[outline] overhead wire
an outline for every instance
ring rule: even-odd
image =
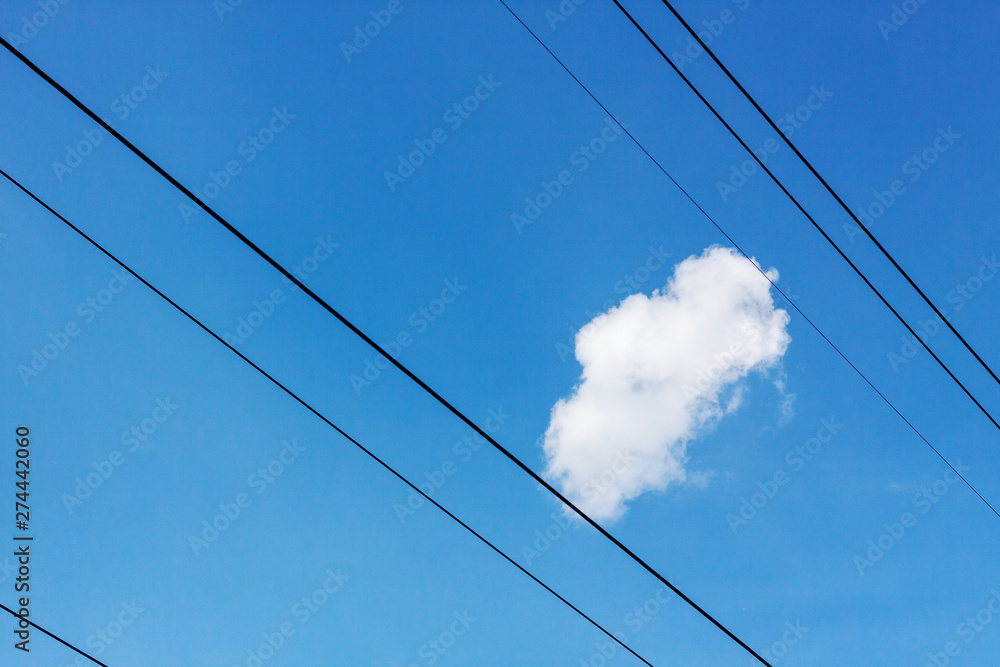
[[[367,343],[385,357],[457,416],[464,421],[479,434],[547,489],[555,495],[565,504],[575,511],[583,518],[605,536],[661,581],[712,622],[764,664],[768,664],[742,641],[678,590],[622,544],[584,514],[557,491],[549,485],[487,434],[401,364],[386,352],[341,315],[331,308],[303,285],[298,285],[305,292],[327,309]],[[287,278],[294,283],[299,283],[293,276],[286,271],[221,217],[191,193],[172,177],[133,145],[104,122],[54,80],[38,68],[4,40],[0,37],[0,42],[18,58],[59,91],[78,107],[98,122],[134,153],[142,159],[214,218],[228,229],[282,273]],[[996,515],[1000,518],[1000,514],[950,462],[930,443],[868,379],[818,327],[772,282],[775,288],[807,321],[859,375],[920,438],[934,453],[960,477],[965,485]],[[645,149],[627,129],[621,128],[636,144],[684,194],[719,230],[748,259],[750,258],[716,222],[673,178]],[[499,0],[514,17],[576,81],[602,108],[620,126],[617,120],[575,75],[567,68],[511,9],[506,3]],[[832,240],[827,237],[830,242],[863,279],[907,328],[912,333],[920,340],[916,334],[866,278],[840,250]],[[931,354],[996,426],[996,422],[991,416],[931,350],[927,348]],[[615,3],[658,50],[660,49],[617,1]],[[785,192],[815,226],[826,236],[825,232],[820,228],[811,217],[786,190]],[[716,115],[744,147],[753,155],[749,149],[742,140],[716,111]],[[714,110],[681,72],[673,67],[710,109]],[[784,190],[783,186],[765,166],[764,169],[779,186]],[[670,62],[661,51],[659,52]]]
[[[0,609],[7,612],[15,617],[24,621],[36,629],[85,658],[102,667],[109,667],[109,666],[60,637],[28,618],[23,617],[15,611],[0,603]]]
[[[1000,518],[1000,513],[950,461],[916,427],[873,383],[819,327],[767,273],[715,219],[666,169],[644,146],[610,111],[564,63],[523,21],[503,0],[498,0],[508,11],[559,65],[633,142],[642,152],[704,217],[770,284],[784,299],[837,354],[878,396],[929,449],[933,452],[994,515]]]
[[[423,490],[313,407],[293,391],[262,368],[140,275],[102,245],[51,207],[0,167],[1,175],[123,269],[131,274],[152,291],[233,353],[302,406],[317,417],[373,460],[425,499],[523,573],[646,665],[652,664],[599,623],[519,564],[493,543],[435,500]]]
[[[658,44],[624,7],[618,0],[612,0],[619,9],[723,125],[795,206],[810,222],[896,318],[932,357],[954,382],[987,418],[999,432],[1000,423],[944,362],[917,333],[906,320],[840,247],[806,210],[798,200],[765,164],[690,80],[666,54]]]
[[[701,38],[698,34],[668,0],[661,0],[664,4],[747,99],[809,170],[847,213],[859,227],[934,312],[961,342],[993,379],[999,385],[1000,378],[973,347],[940,310],[867,227],[785,133],[781,131],[773,119]]]
[[[530,477],[633,560],[637,564],[669,589],[691,607],[765,665],[771,665],[718,620],[581,509],[471,419],[385,350],[346,317],[305,285],[299,279],[252,241],[137,147],[3,38],[0,36],[0,44],[143,161],[292,283],[392,364]]]

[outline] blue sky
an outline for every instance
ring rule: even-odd
[[[285,266],[299,266],[309,286],[379,342],[400,341],[400,360],[482,426],[492,419],[495,438],[541,473],[550,411],[581,379],[572,352],[574,331],[630,294],[663,289],[678,263],[726,240],[625,135],[592,159],[579,152],[607,128],[608,117],[499,3],[408,2],[349,63],[342,46],[387,3],[242,3],[221,15],[210,0],[122,5],[69,0],[36,32],[22,32],[40,3],[9,2],[0,11],[2,34],[22,34],[26,54]],[[113,263],[17,190],[1,184],[3,432],[32,428],[33,619],[110,665],[248,664],[248,653],[286,625],[293,630],[265,665],[599,664],[604,636],[430,506],[407,513],[408,489],[135,280],[120,288]],[[756,649],[787,665],[923,665],[955,642],[948,664],[987,665],[1000,648],[998,623],[973,620],[996,591],[997,518],[966,486],[950,483],[943,463],[794,310],[776,296],[791,340],[779,363],[741,379],[743,403],[687,443],[685,468],[708,479],[641,494],[608,529]],[[364,374],[376,354],[203,213],[186,213],[184,197],[8,54],[3,56],[0,165],[216,332],[242,336],[238,348],[414,482],[445,479],[433,496],[656,664],[750,665],[750,657],[592,530],[566,523],[555,501],[495,451],[467,440],[471,431],[395,370]],[[903,187],[871,229],[989,363],[1000,366],[998,279],[961,295],[999,251],[997,233],[997,6],[926,2],[896,31],[884,32],[893,3],[814,4],[714,1],[676,3],[692,25],[730,18],[711,45],[765,108],[781,118],[808,102],[814,86],[833,93],[794,132],[793,140],[854,209],[868,208],[899,179]],[[748,157],[610,2],[589,0],[552,27],[559,3],[511,2],[511,7],[750,255],[781,274],[778,284],[897,408],[994,506],[1000,499],[996,430],[923,350],[900,364],[906,332],[773,184],[758,172],[723,200],[719,187]],[[848,218],[784,146],[768,162],[817,220],[912,323],[930,319],[929,310],[868,241],[843,229]],[[683,69],[755,148],[773,133],[703,54]],[[951,335],[939,330],[929,343],[993,414],[1000,414],[998,388]],[[658,2],[625,4],[669,54],[685,51],[686,34]],[[4,665],[71,665],[75,655],[35,632],[30,657],[13,650],[12,621],[4,617]],[[35,377],[17,370],[69,324],[79,330]],[[511,221],[565,170],[573,178],[529,226]],[[877,562],[859,571],[858,559],[909,511],[914,521]],[[726,520],[778,475],[788,478],[744,526]],[[436,149],[393,189],[384,174],[429,139]],[[204,548],[194,548],[191,538],[242,498],[241,513]],[[809,461],[794,451],[820,432],[824,420],[844,425]],[[78,505],[64,500],[106,461],[113,471]],[[301,600],[326,584],[335,591],[305,617]],[[110,644],[98,639],[124,612],[131,623]],[[99,140],[67,173],[67,148]],[[951,136],[926,171],[912,160]],[[14,604],[13,580],[0,569],[0,602]],[[447,112],[479,90],[478,106],[464,117]],[[445,650],[437,640],[454,628],[463,632]],[[670,256],[645,278],[649,257]],[[619,650],[611,664],[639,664]],[[243,337],[239,319],[261,323]]]

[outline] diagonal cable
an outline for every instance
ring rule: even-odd
[[[508,459],[643,568],[695,610],[765,665],[770,665],[711,614],[696,603],[649,564],[573,503],[514,454],[500,444],[483,429],[385,350],[349,320],[306,286],[302,282],[144,153],[98,116],[89,108],[0,36],[0,44],[142,160],[291,282],[380,354],[447,409],[471,428]]]
[[[29,619],[25,619],[16,612],[4,605],[0,603],[0,609],[9,613],[17,618],[24,620],[33,627],[63,645],[96,664],[102,667],[107,667],[109,666],[73,645],[46,629],[37,624]]]
[[[956,475],[986,506],[995,515],[1000,519],[1000,513],[962,474],[899,410],[819,327],[767,274],[734,239],[693,197],[638,140],[579,79],[562,61],[506,4],[503,0],[499,0],[512,15],[588,95],[618,126],[646,156],[722,235],[771,285],[810,326],[886,404],[942,462],[950,468]]]
[[[701,46],[750,102],[753,106],[842,207],[925,302],[945,324],[990,375],[996,383],[1000,384],[1000,378],[979,354],[900,265],[897,261],[870,231],[813,165],[799,150],[785,133],[781,131],[771,117],[735,77],[668,0],[661,0],[664,4]]]
[[[350,435],[255,363],[133,270],[100,244],[56,211],[1,168],[0,174],[23,192],[122,268],[131,274],[147,287],[262,375],[389,472],[427,500],[506,560],[618,644],[645,664],[654,667],[648,661],[593,619],[523,567],[491,542],[439,503]]]
[[[670,66],[675,71],[764,171],[798,209],[805,216],[872,291],[913,336],[989,420],[999,432],[1000,424],[992,415],[917,333],[867,277],[805,209],[802,205],[704,96],[670,59],[646,31],[617,0],[612,1]]]

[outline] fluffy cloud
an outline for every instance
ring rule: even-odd
[[[790,342],[787,311],[775,308],[767,278],[733,249],[710,247],[699,257],[692,256],[677,265],[666,290],[629,296],[616,307],[594,318],[576,336],[575,355],[583,367],[581,379],[568,398],[560,399],[553,408],[543,447],[547,460],[547,474],[573,503],[598,520],[615,520],[625,512],[627,502],[647,491],[665,489],[670,483],[687,481],[686,449],[691,440],[725,414],[737,410],[743,397],[743,380],[750,372],[768,370],[780,361]],[[771,268],[766,275],[776,282],[779,273]]]

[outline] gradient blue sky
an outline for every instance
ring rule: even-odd
[[[285,265],[299,264],[320,245],[340,244],[308,277],[308,285],[380,342],[411,334],[400,359],[481,425],[493,411],[508,415],[494,437],[539,471],[545,465],[538,444],[553,404],[572,390],[581,367],[559,351],[593,315],[624,296],[615,286],[661,245],[673,260],[639,287],[647,294],[667,283],[673,264],[725,240],[626,136],[615,140],[533,224],[518,231],[509,218],[606,125],[607,117],[498,2],[411,2],[348,64],[339,45],[387,4],[244,2],[220,17],[210,0],[120,3],[69,1],[21,49],[185,184],[200,191],[231,160],[241,170],[209,204]],[[114,264],[10,185],[1,183],[3,433],[27,423],[33,432],[33,619],[84,648],[132,601],[145,611],[97,657],[110,665],[238,664],[285,621],[296,630],[266,665],[426,665],[428,645],[465,612],[476,620],[435,665],[587,664],[604,636],[430,506],[399,520],[408,489],[136,281],[92,319],[77,307],[109,284]],[[775,665],[922,665],[953,640],[960,651],[951,664],[988,665],[1000,649],[1000,622],[960,631],[1000,587],[998,520],[969,489],[954,485],[925,514],[913,497],[945,476],[946,466],[794,311],[781,373],[796,402],[786,424],[772,376],[750,378],[743,407],[689,446],[690,469],[715,472],[707,486],[683,485],[639,498],[612,531],[757,650],[772,650],[791,622],[810,629]],[[279,288],[284,300],[239,348],[412,480],[425,480],[451,461],[457,470],[434,496],[656,664],[749,665],[750,657],[677,598],[655,603],[659,584],[590,529],[570,528],[529,565],[521,550],[554,523],[559,508],[530,479],[488,447],[460,456],[468,429],[394,370],[356,393],[350,381],[375,354],[206,215],[182,216],[183,196],[107,135],[79,166],[58,178],[53,168],[94,124],[11,56],[1,55],[0,165],[221,335]],[[998,6],[927,2],[887,39],[878,28],[892,13],[892,2],[802,3],[716,0],[676,4],[692,24],[733,16],[712,46],[767,110],[782,116],[806,102],[814,85],[834,94],[792,137],[854,208],[866,207],[897,178],[907,189],[871,228],[993,366],[1000,366],[1000,280],[988,281],[970,301],[952,293],[998,252]],[[999,434],[923,351],[896,370],[888,362],[906,332],[776,188],[759,173],[723,202],[717,184],[748,157],[610,2],[589,0],[552,29],[554,2],[511,2],[513,9],[750,254],[781,273],[780,286],[934,445],[992,502],[1000,501]],[[770,163],[816,218],[912,322],[930,312],[870,244],[843,231],[847,217],[783,146]],[[754,147],[772,133],[704,55],[684,69]],[[951,336],[939,331],[930,343],[994,414],[1000,413],[998,388]],[[35,633],[30,658],[12,649],[12,620],[1,618],[3,664],[73,665],[70,651]],[[686,35],[660,3],[650,1],[626,3],[669,54],[686,48]],[[439,127],[447,137],[411,177],[390,192],[383,173]],[[780,469],[791,480],[735,535],[725,518]],[[862,577],[853,560],[908,510],[918,522]],[[195,555],[188,539],[243,492],[253,500],[210,547]],[[71,321],[81,332],[27,385],[16,370]],[[117,449],[125,460],[81,506],[68,513],[62,498]],[[785,455],[814,435],[825,417],[845,428],[799,471]],[[490,76],[501,85],[458,128],[441,115]],[[249,478],[293,440],[305,450],[259,495]],[[961,136],[915,182],[904,164],[949,128]],[[133,452],[120,438],[168,398],[179,407]],[[292,609],[338,569],[350,579],[303,623]],[[112,104],[142,82],[148,67],[169,73],[124,119]],[[0,7],[0,29],[7,39],[39,10],[38,2],[12,1]],[[275,109],[295,116],[255,158],[241,143],[271,122]],[[447,280],[467,286],[439,317],[423,326],[419,312],[441,294]],[[13,582],[0,569],[0,601],[14,604]],[[632,610],[646,603],[659,612],[639,621]],[[2,463],[13,496],[13,452]],[[619,652],[612,664],[639,664]]]

